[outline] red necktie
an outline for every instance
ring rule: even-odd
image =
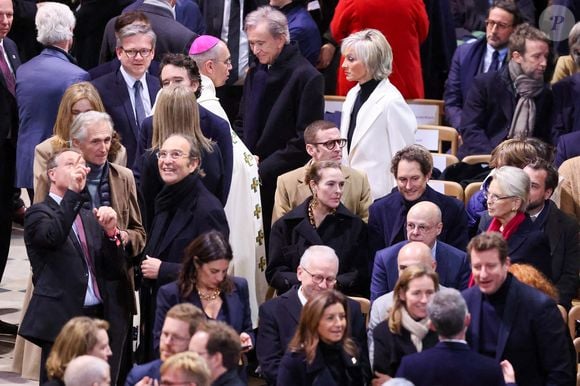
[[[4,50],[2,45],[0,45],[0,70],[5,80],[8,89],[13,96],[15,96],[15,78],[5,58],[4,54]]]
[[[102,301],[96,278],[95,272],[94,263],[91,256],[89,252],[85,233],[84,228],[80,214],[75,218],[75,224],[78,238],[80,242],[81,248],[85,257],[86,262],[91,274],[93,288],[95,295],[98,299]]]

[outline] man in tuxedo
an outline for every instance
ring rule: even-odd
[[[474,78],[478,74],[496,71],[506,65],[508,56],[508,42],[510,36],[521,20],[516,3],[509,0],[500,0],[493,3],[487,13],[485,36],[473,42],[463,44],[457,47],[453,56],[452,62],[444,92],[445,112],[445,117],[450,126],[459,129],[463,105]]]
[[[151,114],[151,109],[155,101],[156,94],[159,90],[159,79],[147,73],[152,60],[156,42],[156,35],[150,27],[140,24],[130,24],[121,29],[118,35],[116,51],[117,57],[121,63],[121,67],[117,71],[101,76],[91,82],[99,92],[106,110],[113,120],[115,129],[119,134],[127,152],[127,165],[132,166],[136,155],[141,125],[144,119]]]
[[[410,209],[407,215],[406,227],[408,240],[400,242],[377,252],[375,256],[371,284],[371,300],[393,290],[398,279],[397,262],[397,256],[402,247],[411,242],[421,242],[427,245],[431,251],[432,258],[436,265],[436,271],[439,276],[439,283],[445,286],[462,290],[467,288],[471,272],[466,253],[437,239],[442,230],[443,224],[441,220],[441,210],[432,202],[424,201],[416,204]]]
[[[549,239],[552,265],[552,281],[557,287],[559,295],[559,304],[570,310],[572,300],[576,297],[578,285],[578,272],[580,261],[579,241],[578,237],[580,229],[577,222],[566,214],[562,212],[550,198],[558,185],[559,177],[558,172],[553,165],[543,160],[538,160],[523,169],[530,178],[530,187],[529,202],[527,208],[527,213],[533,221],[534,228],[543,231]]]
[[[88,169],[81,154],[74,150],[67,149],[56,153],[47,163],[47,172],[50,183],[50,191],[45,201],[34,205],[26,212],[24,239],[32,268],[34,291],[19,331],[20,335],[41,347],[41,384],[46,380],[45,362],[55,339],[64,324],[73,317],[82,315],[110,320],[114,318],[113,314],[118,308],[117,283],[126,278],[126,258],[117,224],[117,214],[110,206],[101,206],[90,211],[82,207],[90,199],[86,187]]]
[[[346,140],[340,137],[340,131],[333,122],[318,120],[307,126],[304,132],[304,140],[306,144],[306,151],[312,158],[307,164],[284,174],[278,177],[273,210],[272,223],[302,203],[312,194],[309,186],[305,182],[306,172],[312,162],[325,161],[335,161],[340,162],[342,158],[342,149],[346,144]],[[345,179],[341,201],[351,212],[361,217],[364,221],[368,221],[368,209],[372,202],[372,198],[368,178],[364,172],[342,165],[341,169]]]
[[[436,293],[428,304],[427,309],[431,327],[438,332],[440,342],[434,347],[424,351],[404,356],[395,376],[404,378],[412,382],[416,386],[447,385],[501,386],[508,384],[515,385],[515,377],[510,363],[506,360],[502,361],[501,366],[494,360],[472,351],[465,340],[466,331],[471,319],[465,301],[456,289],[443,289]]]
[[[306,303],[318,293],[326,289],[335,287],[338,270],[338,258],[332,248],[318,245],[309,247],[302,256],[297,271],[297,277],[301,283],[299,287],[294,287],[285,293],[262,304],[259,309],[259,322],[256,349],[257,358],[263,375],[269,384],[276,384],[279,364],[298,325],[302,308]],[[366,353],[366,346],[367,342],[363,316],[358,303],[349,298],[349,329],[353,338],[357,344],[361,353]],[[366,354],[361,358],[367,361]]]
[[[507,243],[498,232],[484,232],[473,238],[467,246],[467,251],[471,261],[473,278],[476,285],[463,292],[471,317],[471,323],[467,332],[467,342],[474,351],[494,359],[498,362],[507,359],[513,366],[516,376],[516,381],[519,386],[530,386],[551,384],[572,385],[576,382],[576,357],[569,333],[555,302],[541,291],[523,284],[507,271],[510,263]]]
[[[420,145],[410,145],[397,152],[391,162],[391,172],[395,177],[398,189],[393,191],[386,196],[375,201],[369,208],[369,240],[371,252],[375,253],[379,250],[407,239],[407,230],[405,224],[407,212],[416,203],[422,201],[430,201],[438,206],[442,214],[442,229],[437,239],[463,251],[468,242],[467,217],[463,202],[440,193],[428,186],[428,182],[431,177],[433,166],[433,160],[430,152],[424,147]]]

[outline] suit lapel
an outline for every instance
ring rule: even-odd
[[[448,275],[450,270],[449,263],[449,259],[445,256],[445,252],[442,247],[442,243],[438,240],[436,248],[436,271],[439,276],[439,282],[444,283],[449,281]]]
[[[500,73],[500,77],[504,83],[502,88],[501,86],[500,91],[497,96],[500,102],[499,103],[506,118],[506,120],[511,126],[511,122],[515,108],[516,95],[512,85],[508,70],[506,69],[504,72]],[[508,129],[509,132],[509,126]]]
[[[295,231],[302,236],[312,245],[323,245],[324,243],[318,234],[312,226],[309,221],[307,217],[306,217],[296,226]]]
[[[160,87],[159,80],[156,79],[148,73],[146,73],[146,78],[149,94],[151,105],[152,107],[156,101],[156,97],[160,89]]]
[[[302,308],[302,305],[298,296],[298,288],[294,288],[289,291],[282,295],[281,295],[284,299],[284,307],[283,308],[294,322],[298,324]]]
[[[187,226],[190,225],[189,222],[193,217],[190,210],[177,210],[170,223],[165,233],[165,236],[161,242],[161,246],[157,252],[160,256],[177,236],[181,234],[181,230]]]
[[[383,111],[382,109],[375,107],[382,99],[386,97],[386,80],[382,80],[377,86],[368,99],[361,107],[357,116],[356,128],[353,134],[352,141],[350,148],[350,153],[355,153],[357,144],[361,141],[362,138],[370,128],[377,118]]]
[[[481,317],[482,299],[483,295],[479,289],[480,288],[476,288],[471,290],[476,292],[473,297],[474,301],[473,306],[469,310],[472,314],[471,322],[469,330],[471,334],[471,338],[470,345],[474,351],[479,352],[480,337],[481,323]]]
[[[136,123],[134,111],[129,94],[128,90],[128,86],[125,81],[119,69],[116,73],[116,93],[119,100],[119,104],[122,105],[136,142],[138,143],[138,129]]]
[[[234,286],[233,292],[226,294],[225,299],[226,304],[230,320],[229,324],[233,326],[243,326],[242,318],[244,313],[240,312],[243,308],[240,301],[238,294],[237,287]]]

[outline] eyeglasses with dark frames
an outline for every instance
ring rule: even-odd
[[[342,139],[337,139],[331,140],[324,142],[316,142],[311,144],[316,145],[322,145],[328,150],[333,150],[338,145],[341,149],[345,147],[347,143],[347,139],[341,138]]]
[[[301,266],[303,270],[307,273],[312,277],[312,281],[316,284],[321,284],[324,280],[328,286],[332,286],[336,283],[337,279],[334,277],[326,277],[326,278],[322,275],[314,274],[310,273],[305,267]]]
[[[497,26],[498,29],[500,30],[504,30],[513,26],[512,24],[507,24],[500,22],[499,22],[492,20],[487,19],[485,22],[486,26],[492,28],[492,29]]]
[[[128,57],[132,59],[136,57],[138,53],[142,58],[146,58],[147,57],[152,53],[152,49],[145,49],[147,48],[139,49],[125,49],[121,47],[123,51],[127,56]]]

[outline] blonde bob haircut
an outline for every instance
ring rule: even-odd
[[[167,138],[175,134],[181,134],[193,137],[195,143],[202,153],[206,152],[210,154],[213,150],[213,145],[212,141],[204,136],[201,130],[198,104],[194,91],[189,87],[178,85],[173,85],[162,88],[157,98],[153,120],[152,148],[159,148]]]
[[[56,339],[46,362],[46,368],[49,379],[57,379],[62,380],[66,369],[70,361],[76,357],[87,354],[90,350],[94,348],[98,341],[97,334],[99,330],[103,330],[107,331],[109,328],[109,322],[98,319],[93,319],[83,316],[70,319],[63,327]]]
[[[393,305],[387,317],[389,329],[393,334],[401,335],[402,321],[402,308],[407,306],[402,300],[400,295],[408,290],[412,280],[426,276],[432,279],[435,291],[439,291],[439,281],[437,273],[427,266],[422,264],[412,265],[402,271],[393,290]]]
[[[384,35],[379,31],[375,29],[367,29],[353,33],[344,39],[341,46],[341,52],[344,53],[348,49],[352,49],[356,58],[363,62],[368,71],[375,80],[382,80],[387,78],[392,72],[393,53],[390,45]]]

